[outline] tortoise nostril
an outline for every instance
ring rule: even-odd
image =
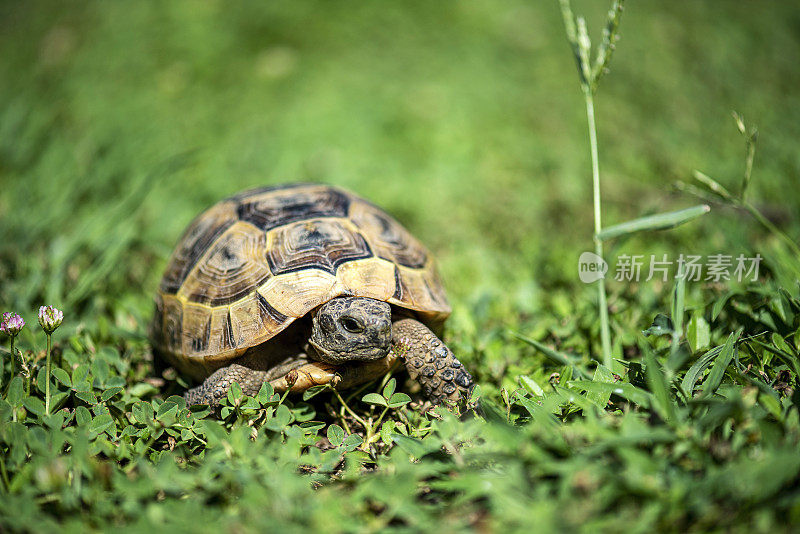
[[[339,319],[339,321],[343,328],[349,332],[354,333],[359,333],[363,332],[365,328],[362,322],[350,316],[344,316]]]
[[[333,320],[330,316],[323,314],[319,314],[319,323],[323,331],[329,333],[333,333],[336,329],[335,324]]]

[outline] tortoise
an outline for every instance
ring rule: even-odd
[[[429,251],[391,216],[369,202],[341,188],[319,184],[292,184],[247,190],[217,203],[190,223],[171,256],[157,292],[151,336],[155,353],[186,376],[203,383],[184,393],[188,404],[219,406],[232,382],[237,382],[245,394],[255,395],[266,381],[278,392],[298,392],[327,382],[339,389],[359,385],[404,366],[433,403],[456,402],[467,396],[473,384],[471,375],[438,336],[451,310]]]

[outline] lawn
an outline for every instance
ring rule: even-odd
[[[0,337],[3,371],[0,404],[0,531],[325,531],[682,531],[791,532],[800,524],[800,284],[800,189],[800,11],[786,3],[629,1],[622,17],[619,43],[595,97],[604,225],[708,202],[710,213],[672,230],[639,233],[605,242],[613,363],[603,367],[596,285],[580,282],[577,258],[594,247],[591,163],[583,98],[558,2],[446,2],[369,3],[308,1],[287,3],[159,2],[3,2],[0,8],[0,309],[21,314],[27,324],[15,341],[33,376],[30,395],[23,375],[13,381],[8,337]],[[295,181],[326,182],[346,188],[385,208],[435,253],[453,311],[443,336],[480,385],[478,409],[424,411],[420,391],[400,373],[395,387],[413,402],[387,411],[361,400],[365,392],[384,392],[385,380],[343,395],[232,397],[222,421],[180,399],[188,383],[173,371],[156,372],[147,336],[156,288],[173,247],[191,218],[217,201],[246,188]],[[675,280],[679,256],[731,256],[762,257],[757,280]],[[739,196],[748,152],[731,110],[759,129],[747,201],[756,215],[708,193],[692,174],[698,169]],[[43,303],[64,310],[63,324],[54,332],[53,414],[44,415],[46,338],[36,319]],[[617,266],[635,254],[643,256],[645,276],[652,256],[671,261],[669,275],[617,280]],[[599,42],[608,3],[574,0],[574,10],[586,16],[591,38]]]

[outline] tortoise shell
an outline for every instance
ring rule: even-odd
[[[343,189],[319,184],[296,184],[248,190],[222,201],[198,216],[188,227],[171,256],[157,292],[152,336],[155,349],[186,373],[200,379],[285,330],[293,322],[338,295],[370,297],[416,312],[418,318],[436,330],[451,312],[431,256],[427,249],[391,216],[365,200]]]

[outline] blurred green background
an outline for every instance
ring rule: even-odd
[[[669,312],[673,282],[608,283],[614,354],[630,370],[596,368],[593,381],[572,382],[598,352],[596,288],[578,281],[577,256],[592,248],[592,191],[586,119],[576,70],[556,0],[368,2],[0,1],[0,311],[19,311],[28,323],[16,342],[28,363],[38,360],[34,393],[23,398],[20,378],[0,402],[0,530],[41,531],[260,531],[368,531],[429,529],[494,531],[613,532],[698,531],[787,532],[800,522],[799,304],[776,287],[797,291],[798,263],[744,213],[714,204],[710,214],[677,229],[608,243],[605,256],[612,262],[621,254],[763,255],[762,281],[729,300],[731,284],[687,283],[685,342],[641,335],[658,312]],[[454,311],[444,337],[481,386],[485,419],[425,414],[415,405],[388,413],[387,439],[346,455],[330,439],[333,421],[348,425],[336,398],[320,394],[311,405],[289,398],[293,412],[259,408],[263,426],[238,412],[221,423],[177,409],[185,384],[169,373],[155,374],[146,337],[156,287],[171,250],[191,218],[220,199],[246,188],[292,181],[323,181],[346,187],[382,206],[435,251]],[[760,131],[749,198],[796,241],[800,235],[800,9],[790,2],[627,0],[618,48],[596,97],[605,225],[699,203],[673,185],[700,169],[738,193],[746,149],[730,113],[735,109]],[[54,345],[65,360],[54,386],[66,408],[42,417],[44,338],[34,311],[43,303],[65,310]],[[591,37],[598,42],[610,1],[574,0],[574,10],[587,16]],[[576,366],[555,364],[512,334],[517,332],[576,357]],[[353,397],[351,405],[372,423],[376,409]],[[0,366],[10,367],[3,338]],[[420,399],[408,383],[397,387]]]
[[[2,2],[0,20],[0,305],[24,313],[43,302],[65,307],[69,318],[99,319],[143,335],[150,317],[153,293],[169,253],[186,224],[203,208],[246,187],[293,181],[322,181],[344,186],[385,207],[436,253],[454,308],[455,344],[484,350],[495,344],[493,378],[500,380],[510,357],[502,346],[508,327],[542,336],[571,319],[579,302],[586,301],[591,330],[593,289],[578,282],[576,264],[579,253],[591,248],[592,217],[590,173],[585,116],[574,63],[556,2],[257,2],[154,2]],[[698,167],[736,190],[741,179],[745,147],[729,113],[734,109],[761,129],[751,196],[781,226],[797,237],[800,158],[800,11],[788,3],[634,1],[626,8],[617,52],[596,98],[606,224],[698,202],[672,189]],[[613,247],[609,253],[749,253],[764,237],[750,220],[730,210],[718,210],[676,232],[651,235]],[[614,315],[618,330],[638,330],[649,325],[648,307],[657,306],[669,291],[654,282],[635,289],[642,316]],[[584,1],[573,6],[587,17],[592,38],[598,40],[607,4]],[[611,307],[625,308],[617,297],[632,289],[611,282]]]

